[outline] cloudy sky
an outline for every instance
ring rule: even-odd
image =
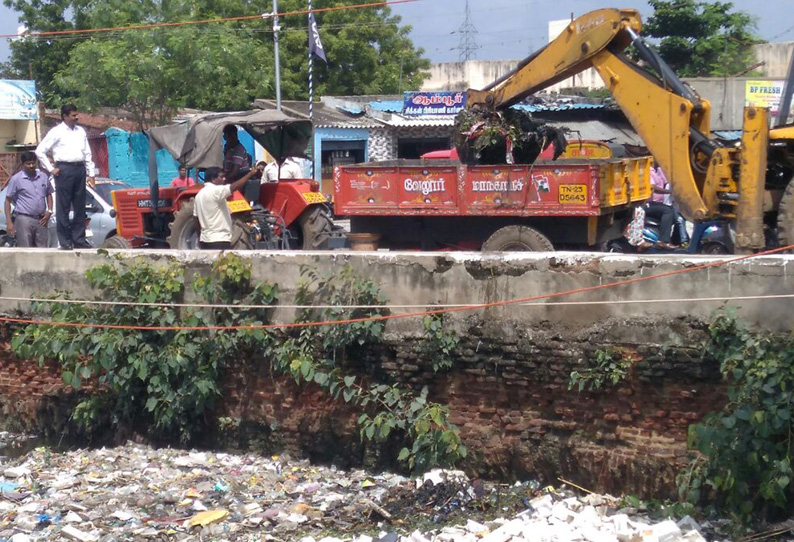
[[[470,20],[476,30],[475,41],[480,48],[474,56],[478,59],[516,59],[524,57],[547,42],[547,24],[549,20],[562,19],[603,7],[635,7],[646,17],[651,12],[645,0],[469,0]],[[457,30],[463,25],[466,0],[419,0],[409,3],[394,5],[391,9],[403,18],[403,23],[412,25],[414,42],[425,49],[426,55],[432,62],[455,61],[459,59],[460,34]],[[734,0],[735,6],[756,16],[759,36],[768,41],[794,41],[794,0]],[[16,13],[0,4],[0,34],[16,33],[18,25]],[[0,62],[8,59],[8,40],[0,37]]]

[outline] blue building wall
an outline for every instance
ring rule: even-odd
[[[117,128],[109,128],[106,133],[108,152],[109,177],[124,181],[134,187],[149,187],[148,168],[148,139],[145,134],[138,132],[131,133]],[[168,185],[178,174],[179,163],[165,150],[161,149],[157,153],[158,180],[161,186]],[[250,155],[254,157],[254,140],[245,130],[239,130],[239,139]],[[190,175],[195,178],[195,172],[191,171]]]
[[[132,133],[116,128],[109,128],[106,132],[108,151],[109,178],[121,180],[135,187],[149,187],[148,168],[148,138],[141,132]],[[167,151],[161,149],[157,154],[158,180],[161,185],[167,185],[172,179],[178,175],[178,164]]]

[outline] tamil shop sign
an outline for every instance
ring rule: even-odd
[[[452,92],[440,91],[438,92],[404,92],[403,114],[415,116],[430,115],[455,115],[465,107],[465,92]]]

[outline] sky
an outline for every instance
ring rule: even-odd
[[[482,60],[498,60],[521,59],[548,42],[547,25],[549,20],[570,18],[571,14],[578,15],[604,7],[637,8],[645,18],[652,12],[645,0],[468,0],[471,23],[478,33],[473,37],[479,48],[471,58]],[[426,57],[435,62],[459,61],[461,34],[457,31],[464,24],[466,0],[418,0],[414,2],[392,5],[392,12],[402,17],[403,24],[412,25],[411,36],[417,46],[424,48]],[[735,7],[756,17],[758,34],[767,41],[794,41],[794,0],[734,0]],[[11,34],[17,32],[18,20],[15,11],[0,4],[0,34]],[[9,52],[7,38],[0,38],[0,62],[8,60]]]

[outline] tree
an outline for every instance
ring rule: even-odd
[[[38,91],[42,100],[51,105],[55,105],[72,96],[63,93],[54,86],[54,75],[67,65],[69,54],[76,41],[69,37],[54,37],[49,39],[21,38],[10,42],[11,58],[9,63],[10,71],[9,75],[24,78],[32,77],[36,80]],[[86,28],[84,14],[87,0],[3,0],[6,7],[16,10],[20,15],[20,20],[29,30],[39,32],[62,31]]]
[[[643,34],[660,40],[657,47],[660,54],[680,77],[706,76],[730,76],[742,72],[755,62],[750,46],[760,41],[755,35],[755,23],[753,17],[742,11],[734,11],[732,2],[688,0],[648,0],[655,13],[645,23]]]
[[[127,108],[142,126],[166,122],[179,106],[210,110],[230,110],[246,108],[255,97],[273,97],[275,85],[272,25],[269,20],[256,19],[246,21],[165,27],[94,34],[74,39],[28,39],[12,48],[12,65],[20,71],[28,61],[34,65],[44,100],[53,106],[68,98],[87,110],[103,105]],[[315,62],[315,94],[357,94],[390,93],[417,88],[425,77],[429,63],[407,37],[410,27],[403,26],[387,7],[323,11],[316,15],[330,64]],[[22,13],[22,21],[33,31],[53,28],[107,28],[160,22],[191,21],[266,13],[272,10],[271,0],[145,0],[137,3],[120,0],[3,0]],[[281,50],[282,91],[284,99],[307,99],[307,18],[305,14],[282,17]],[[305,0],[283,0],[278,7],[281,13],[305,9]],[[340,4],[331,0],[316,0],[316,9]],[[353,6],[359,0],[343,0],[345,4]]]
[[[401,17],[392,15],[388,7],[320,12],[316,14],[318,27],[328,59],[328,66],[321,61],[314,62],[315,95],[346,95],[393,94],[405,90],[417,90],[426,77],[431,62],[422,57],[424,50],[415,48],[408,35],[411,26],[401,26]],[[289,68],[282,73],[284,96],[293,99],[307,99],[308,64],[306,60],[308,38],[306,16],[298,18],[289,17],[285,22],[282,59]],[[285,10],[297,10],[305,7],[305,0],[285,0]],[[314,3],[320,9],[332,4],[328,0]],[[346,0],[347,4],[359,4],[361,0]]]

